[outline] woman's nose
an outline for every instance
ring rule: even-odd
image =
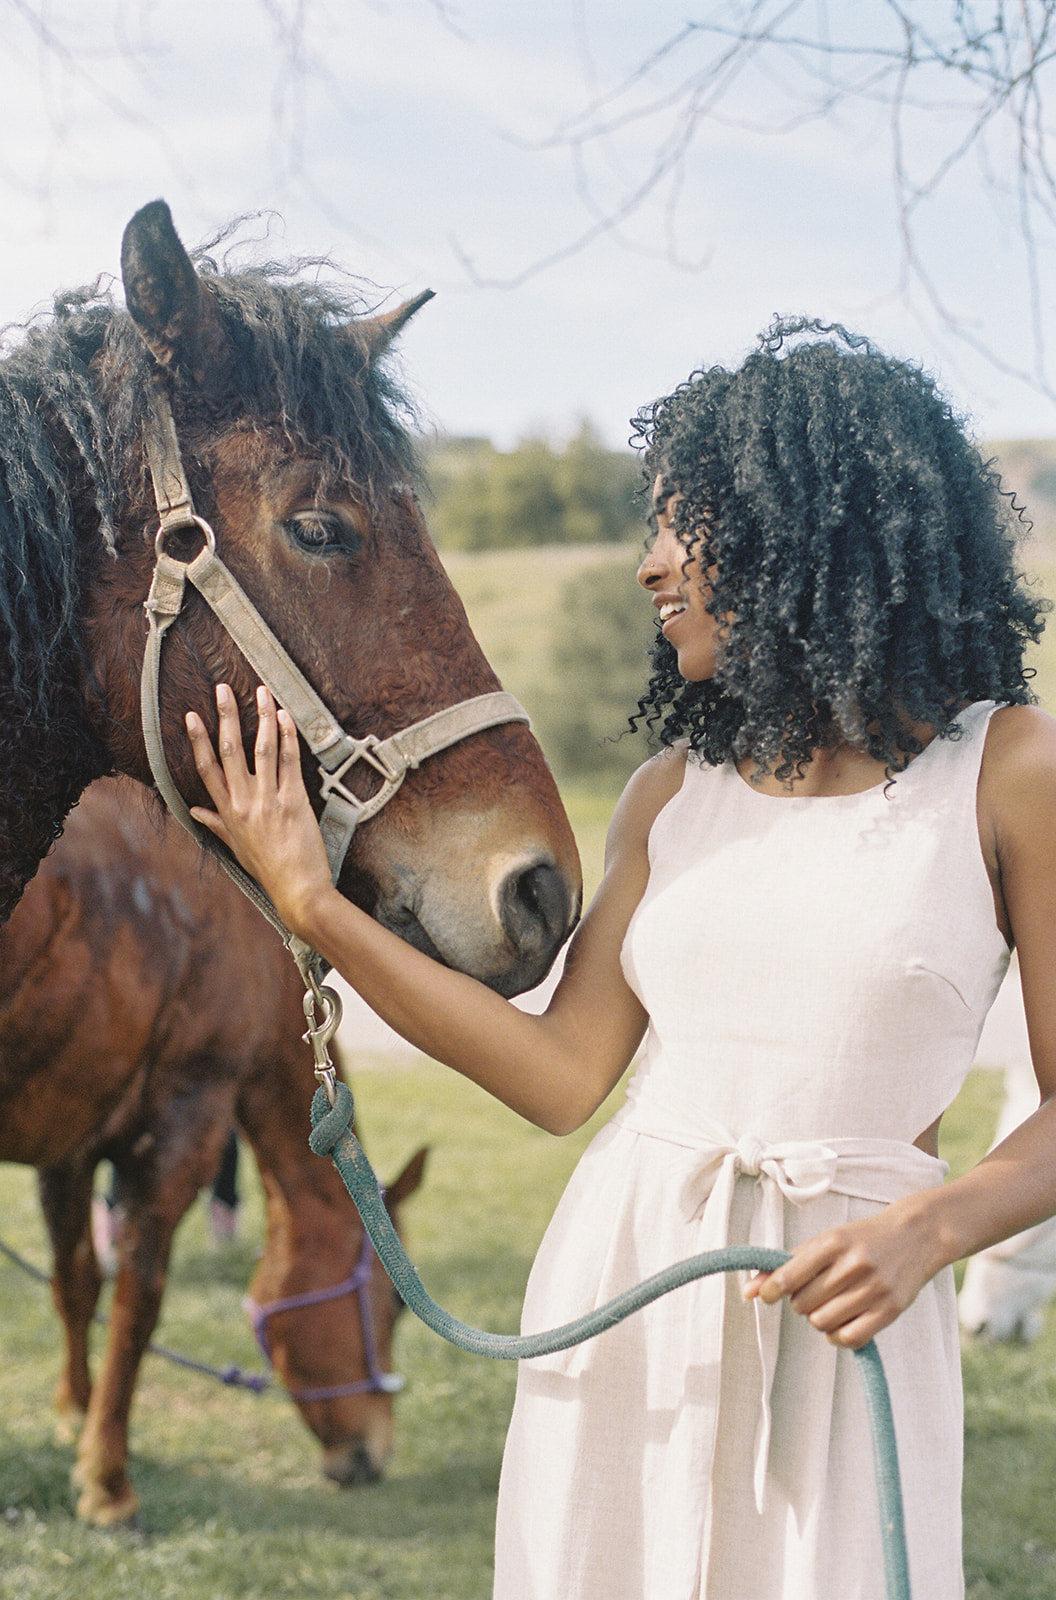
[[[652,589],[659,586],[668,574],[670,565],[667,556],[667,539],[662,529],[657,535],[650,549],[640,564],[637,573],[637,580],[644,589]]]
[[[684,552],[675,538],[662,527],[657,534],[652,546],[640,564],[637,573],[637,580],[642,587],[649,590],[659,587],[670,575],[673,569],[671,559],[671,548],[673,544],[684,561]]]
[[[647,590],[657,586],[662,576],[661,570],[655,558],[655,553],[651,550],[640,563],[636,574],[638,583]]]

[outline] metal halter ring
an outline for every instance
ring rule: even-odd
[[[320,766],[321,791],[324,800],[335,794],[352,806],[363,821],[382,807],[402,783],[407,771],[406,765],[397,766],[387,759],[383,747],[386,742],[371,733],[355,741],[349,754],[332,772]],[[343,780],[361,760],[382,778],[382,784],[375,794],[365,798],[358,797]]]
[[[184,529],[195,525],[203,536],[205,549],[211,554],[215,553],[216,547],[215,533],[208,522],[197,514],[190,512],[177,523],[168,523],[162,522],[158,529],[155,539],[155,554],[157,559],[167,553],[164,549],[164,541],[166,534],[178,529]]]

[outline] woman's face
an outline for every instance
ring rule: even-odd
[[[671,519],[680,497],[666,492],[659,477],[654,486],[654,502],[657,512],[657,534],[654,544],[640,565],[637,575],[638,582],[650,593],[662,621],[662,632],[677,651],[677,665],[680,676],[689,681],[702,681],[715,676],[719,621],[705,610],[711,587],[703,583],[696,553],[687,560],[687,550],[673,529]],[[717,570],[715,566],[708,568],[708,575],[713,578]]]

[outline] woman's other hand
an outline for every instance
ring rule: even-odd
[[[903,1312],[944,1262],[938,1240],[933,1237],[921,1196],[913,1195],[909,1206],[896,1201],[874,1216],[827,1230],[799,1246],[783,1266],[768,1273],[759,1273],[745,1285],[744,1299],[757,1298],[771,1304],[788,1295],[791,1308],[804,1316],[835,1345],[859,1349]]]
[[[216,691],[219,720],[219,760],[202,719],[190,711],[185,718],[197,770],[216,810],[192,806],[191,815],[224,843],[267,892],[284,922],[296,934],[304,927],[306,912],[316,898],[332,891],[330,870],[323,840],[304,785],[296,726],[286,710],[278,710],[271,692],[263,685],[257,689],[258,730],[254,750],[254,771],[250,772],[245,759],[237,702],[228,684],[219,684]]]

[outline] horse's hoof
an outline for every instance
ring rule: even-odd
[[[76,1514],[79,1520],[100,1530],[141,1532],[138,1497],[130,1485],[117,1496],[109,1494],[97,1485],[90,1485],[84,1488],[77,1501]]]

